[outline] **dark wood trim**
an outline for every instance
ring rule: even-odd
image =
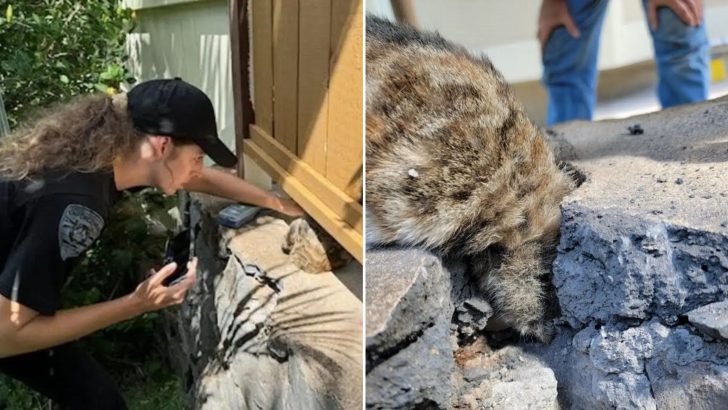
[[[254,122],[254,114],[250,96],[249,77],[249,59],[250,55],[249,38],[249,31],[248,0],[230,0],[230,26],[231,62],[233,89],[234,121],[235,125],[236,152],[238,157],[238,175],[244,178],[243,155],[243,139],[250,137],[249,125]]]

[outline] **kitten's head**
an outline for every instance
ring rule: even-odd
[[[283,252],[290,254],[291,262],[302,270],[309,273],[318,273],[335,270],[346,265],[352,258],[345,249],[317,224],[312,220],[300,218],[293,221],[290,226],[283,245]]]

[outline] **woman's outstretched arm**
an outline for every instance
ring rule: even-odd
[[[203,167],[199,175],[188,183],[184,185],[184,189],[192,191],[205,193],[245,203],[275,210],[290,216],[300,216],[304,214],[303,210],[292,200],[284,199],[278,197],[272,193],[259,188],[252,184],[226,171],[208,167]]]

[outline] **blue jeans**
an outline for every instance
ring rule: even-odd
[[[573,119],[591,120],[596,102],[597,70],[597,59],[600,34],[608,0],[568,0],[570,13],[581,34],[580,38],[575,39],[562,27],[556,28],[551,34],[546,44],[542,58],[544,67],[543,82],[548,91],[547,126]],[[653,41],[658,77],[657,93],[663,108],[707,99],[710,80],[709,71],[709,45],[704,22],[698,27],[688,27],[668,7],[658,8],[659,28],[655,31],[650,30]],[[642,1],[646,12],[647,0]]]

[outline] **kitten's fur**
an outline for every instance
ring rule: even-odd
[[[344,266],[352,260],[351,256],[322,228],[312,220],[300,218],[291,222],[282,250],[290,255],[291,262],[302,270],[309,273],[319,273],[334,270]]]
[[[523,334],[548,341],[549,333],[545,327],[547,278],[558,238],[560,221],[560,200],[575,187],[574,180],[558,169],[550,149],[540,131],[531,123],[501,75],[485,57],[477,58],[433,33],[423,33],[368,16],[366,44],[366,85],[367,99],[366,122],[366,179],[367,243],[395,243],[424,247],[441,253],[470,260],[472,273],[477,277],[498,313]]]

